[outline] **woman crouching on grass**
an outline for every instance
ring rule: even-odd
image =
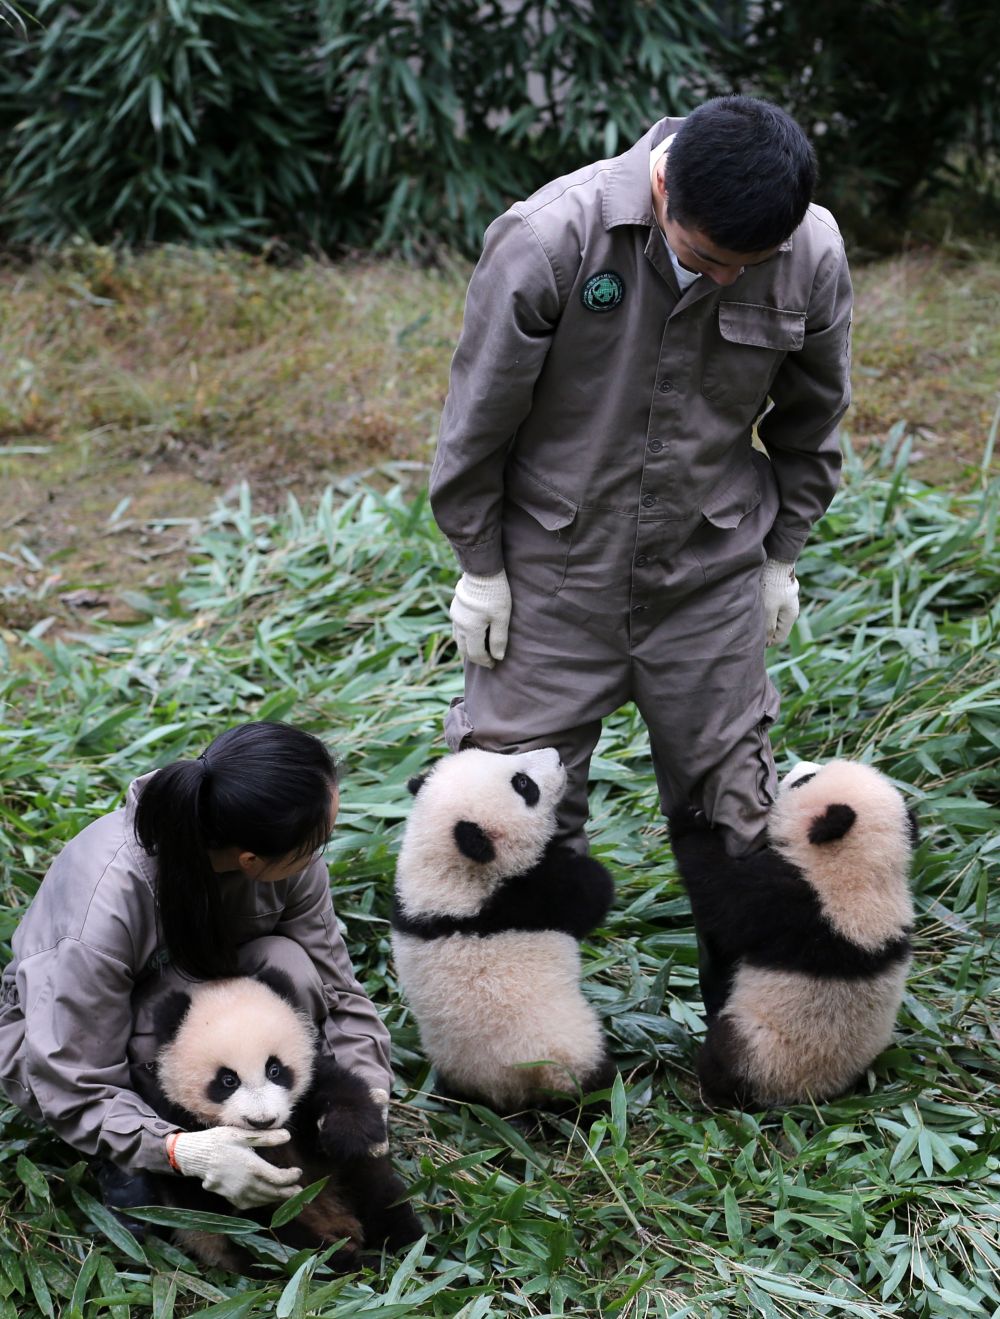
[[[176,762],[133,781],[123,808],[101,817],[68,843],[54,860],[12,938],[13,958],[0,980],[0,1086],[8,1099],[84,1154],[93,1157],[105,1201],[117,1210],[157,1200],[145,1171],[193,1175],[241,1209],[289,1196],[297,1170],[275,1168],[253,1151],[279,1134],[227,1130],[181,1133],[169,1159],[165,1140],[177,1130],[142,1102],[140,1078],[156,1052],[151,1008],[160,995],[185,983],[278,968],[289,977],[320,1030],[321,1047],[367,1081],[384,1105],[391,1085],[388,1033],[353,972],[334,914],[323,851],[338,810],[337,767],[322,741],[287,724],[255,722],[223,732],[197,759]]]

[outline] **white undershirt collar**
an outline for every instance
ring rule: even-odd
[[[689,270],[681,265],[661,228],[660,233],[672,264],[681,292],[684,292],[701,277],[701,273]],[[650,154],[650,181],[652,190],[655,169],[661,158],[665,156],[676,134],[671,134],[662,143],[653,148]]]

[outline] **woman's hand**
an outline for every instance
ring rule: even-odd
[[[167,1139],[167,1150],[172,1164],[181,1174],[199,1178],[205,1190],[220,1195],[236,1208],[249,1208],[289,1198],[303,1188],[296,1184],[301,1172],[300,1168],[279,1168],[267,1162],[254,1152],[254,1147],[266,1147],[284,1144],[290,1139],[289,1132],[283,1129],[254,1132],[232,1127],[218,1127],[203,1131],[175,1133]]]

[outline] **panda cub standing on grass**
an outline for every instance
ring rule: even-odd
[[[613,897],[613,884],[602,864],[554,843],[556,808],[566,786],[566,772],[554,748],[507,755],[472,748],[443,758],[409,785],[416,796],[397,862],[392,941],[399,982],[417,1020],[424,1049],[437,1070],[439,1090],[510,1113],[527,1108],[562,1108],[611,1083],[614,1073],[598,1017],[581,992],[579,941],[604,921]]]
[[[256,976],[195,983],[189,993],[174,990],[161,1000],[154,1018],[159,1050],[143,1096],[166,1119],[189,1131],[227,1126],[256,1131],[288,1130],[290,1141],[256,1151],[277,1166],[300,1168],[302,1187],[328,1176],[327,1186],[275,1235],[292,1248],[313,1248],[347,1239],[331,1262],[343,1271],[360,1265],[363,1250],[396,1249],[419,1238],[422,1228],[408,1204],[394,1204],[406,1191],[390,1164],[382,1111],[364,1080],[318,1052],[316,1027],[296,1003],[291,982],[280,972],[271,969]],[[251,1253],[220,1233],[183,1231],[177,1237],[202,1262],[244,1272],[255,1269]],[[233,1206],[191,1177],[164,1175],[155,1178],[163,1203],[180,1208],[231,1214]],[[278,1205],[239,1211],[267,1227]]]
[[[701,979],[709,1028],[696,1063],[703,1096],[711,1104],[755,1107],[831,1098],[847,1089],[890,1042],[911,958],[912,901],[907,881],[917,832],[915,819],[890,781],[872,766],[841,760],[822,767],[802,763],[784,780],[768,819],[768,847],[734,859],[701,814],[685,808],[669,817],[671,839],[679,873],[690,897],[694,921],[711,971]]]

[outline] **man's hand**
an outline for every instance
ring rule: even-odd
[[[766,629],[766,642],[768,646],[782,643],[786,640],[799,613],[799,588],[792,563],[775,560],[768,558],[762,570],[761,580]]]
[[[503,659],[506,649],[511,608],[511,595],[505,572],[501,570],[497,575],[481,576],[465,573],[457,584],[449,612],[453,626],[453,635],[462,659],[490,668]]]
[[[287,1130],[282,1129],[253,1132],[231,1127],[216,1127],[205,1131],[180,1132],[173,1145],[173,1163],[182,1174],[200,1179],[204,1188],[221,1196],[237,1208],[249,1208],[288,1198],[302,1189],[297,1183],[301,1173],[300,1168],[279,1168],[267,1162],[254,1152],[254,1146],[276,1146],[287,1142],[290,1137]]]

